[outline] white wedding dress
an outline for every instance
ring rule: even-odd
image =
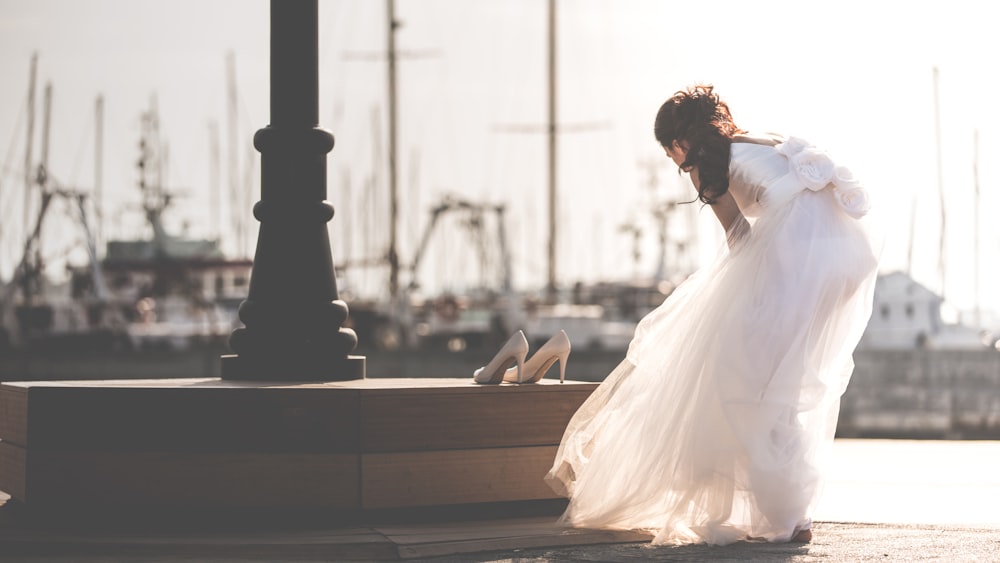
[[[657,308],[640,321],[624,361],[601,384],[571,419],[546,482],[571,501],[561,520],[575,527],[651,530],[657,543],[697,543],[726,544],[750,537],[783,543],[811,525],[810,514],[820,493],[824,460],[833,441],[841,396],[853,371],[852,354],[869,320],[881,246],[869,226],[867,194],[846,168],[839,167],[823,152],[796,138],[741,136],[732,144],[729,188],[746,218],[729,228],[727,248],[714,263],[689,277]]]

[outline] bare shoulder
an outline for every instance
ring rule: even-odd
[[[733,143],[744,143],[774,146],[781,143],[786,139],[783,135],[768,132],[770,133],[745,133],[735,135],[732,140]]]

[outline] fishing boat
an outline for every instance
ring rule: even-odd
[[[48,130],[44,130],[43,158],[36,164],[27,153],[26,209],[36,210],[25,236],[22,253],[10,278],[0,285],[0,380],[47,378],[82,378],[215,375],[219,355],[226,352],[228,336],[239,325],[238,306],[247,295],[252,259],[225,257],[217,240],[172,235],[164,226],[164,216],[169,212],[175,197],[163,182],[166,159],[155,103],[141,115],[137,183],[150,236],[108,241],[103,256],[99,257],[94,229],[95,219],[101,217],[93,198],[93,191],[65,186],[47,167]],[[56,281],[46,274],[47,260],[43,240],[49,224],[66,218],[54,215],[63,202],[85,248],[85,262],[66,262],[64,279]],[[52,86],[46,86],[45,109],[48,113]]]

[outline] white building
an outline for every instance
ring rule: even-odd
[[[879,276],[876,283],[872,316],[858,348],[882,349],[934,348],[939,349],[973,349],[986,347],[978,328],[943,321],[942,308],[945,304],[942,297],[914,280],[904,272],[895,272]]]

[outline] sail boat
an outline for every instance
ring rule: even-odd
[[[418,340],[436,347],[443,340],[448,350],[459,350],[498,340],[514,328],[525,327],[540,337],[549,332],[551,324],[574,325],[580,341],[621,349],[634,327],[627,324],[637,315],[662,301],[663,293],[656,287],[605,284],[598,288],[560,288],[557,269],[558,136],[570,130],[578,131],[595,128],[593,124],[560,128],[558,124],[557,101],[557,0],[547,2],[548,17],[546,122],[539,126],[517,127],[513,130],[530,130],[545,133],[548,152],[546,175],[547,227],[546,257],[547,271],[542,300],[530,295],[522,296],[507,284],[479,295],[445,295],[423,302],[411,292],[420,258],[426,248],[426,240],[422,239],[411,263],[402,257],[397,246],[398,199],[397,172],[397,58],[395,35],[400,26],[396,20],[394,0],[386,0],[387,28],[387,54],[377,58],[387,60],[388,142],[388,249],[375,262],[380,267],[388,267],[389,304],[351,302],[351,321],[358,334],[360,346],[399,346],[410,340],[401,334],[413,329],[419,333]],[[510,280],[510,266],[506,240],[491,238],[491,252],[498,255],[502,273],[492,276],[494,280]],[[627,293],[628,308],[637,312],[622,314],[627,317],[622,326],[610,324],[602,311],[616,306],[619,296],[614,293]],[[429,232],[450,203],[446,197],[431,212]],[[483,202],[468,202],[464,207],[452,207],[457,213],[488,207]],[[374,262],[370,259],[350,261],[350,267]],[[478,223],[483,215],[478,211],[471,223]],[[606,335],[610,326],[616,333],[614,339]],[[409,273],[411,284],[401,280]],[[366,54],[367,61],[375,57]]]
[[[100,264],[106,275],[113,280],[112,290],[120,301],[133,305],[127,330],[132,347],[184,348],[210,342],[224,343],[236,324],[236,309],[246,294],[252,262],[249,258],[225,258],[217,240],[189,238],[168,233],[164,226],[163,218],[174,196],[163,184],[165,162],[164,145],[159,133],[159,118],[154,104],[141,117],[140,157],[137,164],[139,173],[138,184],[142,197],[142,209],[153,236],[147,239],[112,240],[107,243],[107,254]]]
[[[37,197],[37,202],[26,202],[26,209],[38,208],[12,281],[0,287],[0,304],[4,330],[0,337],[0,378],[30,378],[33,374],[49,378],[108,377],[138,377],[160,368],[174,375],[213,375],[218,367],[205,361],[224,352],[229,334],[237,323],[237,308],[246,295],[252,261],[248,258],[227,259],[220,250],[218,240],[194,239],[169,233],[163,219],[175,197],[165,186],[166,146],[159,134],[159,117],[153,100],[149,110],[142,112],[137,184],[142,198],[142,210],[152,236],[145,238],[107,241],[104,258],[98,258],[93,222],[95,204],[87,191],[69,188],[57,182],[46,163],[51,88],[46,87],[46,112],[42,162],[35,166],[28,150],[31,173],[25,196]],[[68,282],[54,286],[45,275],[41,240],[54,203],[62,198],[72,203],[86,243],[87,264],[67,264]],[[95,153],[100,160],[102,127],[96,127]],[[167,350],[181,353],[169,361],[161,354]],[[103,102],[99,97],[97,105],[98,121],[103,112]]]
[[[348,324],[358,333],[360,349],[383,350],[457,351],[491,345],[502,337],[510,326],[504,319],[512,309],[499,303],[509,303],[512,292],[510,270],[510,257],[507,251],[504,205],[445,195],[431,208],[421,236],[417,237],[412,255],[404,256],[399,247],[398,101],[399,97],[398,62],[404,54],[397,50],[396,35],[401,26],[396,15],[395,0],[385,0],[386,53],[360,55],[363,60],[377,59],[386,61],[387,138],[385,145],[387,156],[388,241],[385,249],[377,251],[378,256],[339,262],[338,269],[375,267],[381,271],[388,270],[385,300],[352,300]],[[456,216],[473,241],[476,252],[485,277],[499,281],[498,287],[457,295],[446,292],[434,297],[424,297],[420,292],[421,285],[418,274],[433,234],[440,233],[444,216]],[[373,129],[377,133],[382,125],[376,120]],[[376,142],[376,155],[381,149],[381,143]]]
[[[25,164],[26,174],[24,203],[26,231],[21,255],[8,282],[0,286],[0,349],[15,347],[36,347],[43,343],[71,344],[82,349],[100,348],[113,342],[122,324],[115,310],[110,305],[104,274],[97,265],[95,239],[90,223],[90,194],[83,190],[61,184],[50,171],[48,165],[49,133],[52,93],[51,83],[45,86],[41,160],[36,164],[32,158],[35,80],[38,55],[33,55],[31,62],[28,106],[30,111]],[[43,254],[43,234],[47,219],[58,201],[68,203],[73,216],[82,232],[89,261],[69,283],[55,284],[45,276],[45,258]],[[74,294],[82,282],[93,289],[86,298]]]

